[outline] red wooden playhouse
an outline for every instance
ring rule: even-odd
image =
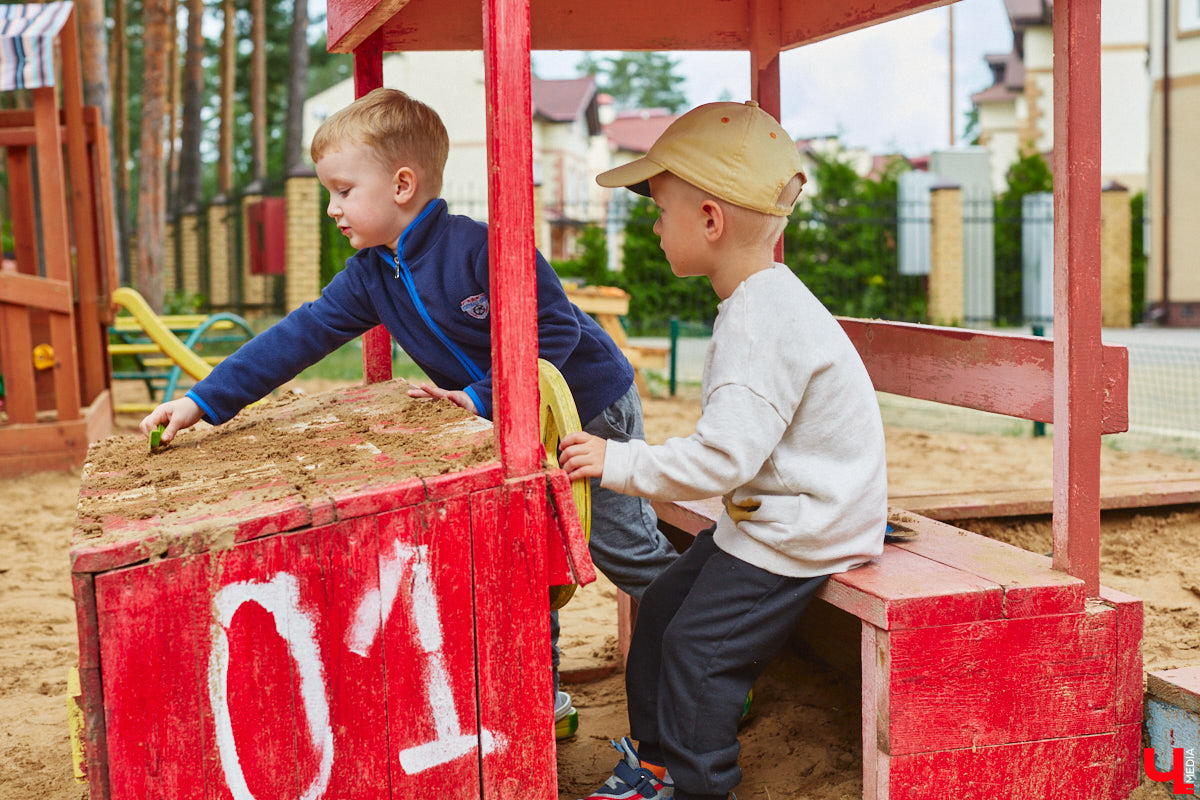
[[[315,501],[261,494],[227,518],[173,519],[189,532],[160,543],[155,520],[96,519],[105,536],[73,551],[92,797],[438,796],[557,797],[550,717],[545,585],[589,578],[574,515],[557,513],[570,493],[561,472],[542,470],[537,418],[533,281],[530,49],[748,49],[755,100],[778,116],[780,51],[942,4],[925,0],[612,0],[356,0],[329,3],[329,47],[354,54],[358,94],[381,85],[384,50],[484,49],[488,105],[489,187],[498,463],[396,486],[362,481]],[[1054,555],[1048,560],[896,509],[893,524],[917,534],[873,564],[831,581],[814,611],[851,626],[861,642],[864,798],[1123,798],[1137,784],[1141,721],[1141,602],[1099,586],[1099,434],[1125,429],[1127,354],[1099,342],[1099,0],[1058,0],[1055,17],[1055,340],[846,320],[878,389],[1055,423]],[[367,596],[399,598],[400,607],[367,625],[378,637],[346,638]],[[376,330],[363,343],[367,383],[390,378],[388,336]],[[659,506],[664,525],[691,531],[710,513],[702,503]],[[441,626],[420,622],[436,605]]]
[[[0,48],[22,57],[9,59],[0,81],[0,92],[28,90],[31,108],[0,110],[0,141],[11,216],[0,224],[12,237],[12,252],[0,254],[0,452],[0,476],[7,477],[40,470],[63,469],[81,464],[89,443],[108,435],[112,428],[111,372],[107,350],[107,326],[115,315],[109,297],[117,282],[112,215],[107,134],[97,108],[84,106],[76,16],[72,2],[51,2],[44,5],[4,6]]]

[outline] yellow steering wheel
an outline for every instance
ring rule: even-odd
[[[543,359],[538,359],[539,385],[539,417],[541,437],[549,464],[556,469],[559,465],[558,456],[559,441],[566,435],[582,428],[574,400],[570,390],[561,374],[554,365]],[[571,482],[572,493],[582,529],[586,539],[590,536],[591,504],[590,484],[588,479],[578,479]],[[563,607],[573,595],[576,588],[575,584],[550,586],[550,608],[554,610]]]

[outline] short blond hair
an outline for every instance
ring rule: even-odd
[[[672,173],[667,173],[687,186],[699,203],[704,199],[710,199],[719,204],[728,223],[729,232],[737,243],[749,246],[773,245],[783,233],[788,221],[787,213],[794,207],[807,180],[805,173],[801,172],[793,176],[780,192],[775,205],[784,215],[772,215],[744,207],[718,197]]]
[[[787,214],[795,205],[807,180],[804,173],[800,171],[783,188],[776,202],[776,207],[785,212],[784,215],[770,215],[715,198],[724,206],[726,217],[731,220],[734,234],[739,242],[750,245],[766,244],[773,246],[785,230],[788,220]]]
[[[415,168],[435,195],[441,192],[443,173],[449,150],[448,134],[440,116],[429,106],[396,89],[377,88],[325,119],[315,133],[310,149],[311,158],[315,164],[325,155],[347,144],[359,144],[371,149],[383,165],[390,169],[408,166]]]

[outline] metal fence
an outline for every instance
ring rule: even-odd
[[[923,199],[903,196],[880,200],[854,200],[818,207],[799,207],[790,218],[785,232],[784,260],[833,314],[927,323],[931,217],[927,191]],[[1020,216],[1001,214],[990,194],[963,195],[962,221],[963,324],[974,327],[1008,327],[1050,322],[1052,317],[1053,208],[1050,195],[1030,196]],[[672,318],[692,323],[711,323],[717,306],[703,281],[681,281],[671,274],[651,232],[655,217],[652,211],[638,205],[620,209],[622,217],[608,220],[605,236],[610,261],[614,251],[623,253],[623,270],[607,278],[629,289],[634,296],[628,322],[633,333],[664,336]]]

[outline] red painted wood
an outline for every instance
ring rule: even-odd
[[[61,313],[68,313],[72,306],[72,294],[71,285],[68,281],[40,278],[6,270],[0,273],[0,301],[8,303]]]
[[[783,49],[788,49],[885,22],[913,13],[948,4],[949,0],[939,0],[933,3],[926,0],[852,0],[846,3],[835,0],[824,0],[809,3],[781,0],[781,22]]]
[[[1053,569],[1049,558],[989,538],[964,531],[945,524],[901,513],[892,515],[893,520],[904,519],[903,525],[917,534],[913,539],[895,545],[902,549],[1000,585],[1004,591],[1003,616],[1010,618],[1083,611],[1084,593],[1082,581]]]
[[[1100,599],[1115,608],[1117,615],[1117,660],[1116,664],[1117,686],[1115,700],[1117,724],[1141,724],[1143,712],[1143,663],[1139,646],[1143,636],[1143,605],[1141,599],[1107,587],[1101,586]]]
[[[372,796],[388,783],[391,755],[386,726],[380,717],[390,712],[385,675],[386,657],[378,643],[364,654],[351,651],[347,640],[358,618],[366,615],[362,609],[364,597],[379,590],[380,562],[379,538],[380,518],[372,516],[339,523],[308,535],[302,534],[292,537],[321,580],[307,583],[314,608],[321,609],[320,645],[327,681],[334,751],[329,786],[341,796],[349,798]]]
[[[1002,746],[967,748],[899,756],[884,757],[891,793],[876,795],[891,800],[927,800],[931,798],[985,798],[991,800],[1115,800],[1113,781],[1116,734],[1104,734],[1008,744]]]
[[[72,274],[72,261],[69,245],[71,240],[66,201],[66,177],[62,154],[63,144],[55,88],[49,87],[32,91],[37,144],[36,170],[39,188],[39,206],[45,274],[48,279],[70,282]],[[79,419],[81,405],[73,310],[63,314],[54,313],[49,316],[50,342],[54,349],[55,363],[53,374],[55,408],[59,423]]]
[[[328,49],[332,52],[348,53],[361,48],[380,24],[395,14],[397,10],[406,4],[406,0],[379,0],[375,2],[368,0],[338,0],[328,4]]]
[[[235,541],[242,542],[274,533],[293,530],[312,525],[311,515],[306,501],[301,496],[284,498],[272,503],[265,504],[255,509],[256,515],[240,522],[235,529]]]
[[[1139,784],[1141,775],[1142,743],[1143,728],[1141,722],[1118,725],[1115,740],[1116,758],[1113,779],[1113,800],[1125,800]]]
[[[1117,625],[1115,610],[1100,606],[1079,614],[1053,615],[890,632],[889,754],[893,755],[974,747],[1112,732],[1116,727],[1115,712]]]
[[[889,797],[887,752],[888,748],[889,691],[890,657],[889,633],[864,622],[862,626],[861,645],[861,678],[862,684],[861,705],[863,760],[863,800],[885,800]]]
[[[76,15],[72,11],[60,34],[60,45],[62,103],[67,132],[67,156],[70,174],[73,178],[70,183],[72,231],[76,259],[75,278],[79,301],[76,307],[82,396],[83,402],[88,403],[109,385],[105,330],[98,317],[99,310],[95,301],[101,281],[101,266],[96,228],[99,218],[88,155],[87,133],[83,116],[84,105]]]
[[[820,591],[818,597],[881,629],[887,630],[959,623],[978,620],[999,619],[1003,614],[1003,589],[996,583],[938,563],[889,545],[877,561],[831,578]]]
[[[552,689],[549,638],[549,608],[543,548],[528,544],[545,524],[544,488],[539,477],[471,495],[471,509],[479,683],[480,726],[491,733],[497,748],[482,760],[482,797],[488,800],[521,796],[546,800],[558,797],[552,711]]]
[[[567,0],[563,2],[534,4],[532,39],[535,49],[664,50],[748,50],[750,45],[750,2],[670,0],[618,7],[581,0]],[[380,24],[373,18],[367,18],[373,8],[383,20],[386,47],[388,51],[481,49],[481,32],[470,16],[473,10],[471,0],[410,0],[396,13],[379,4],[352,0],[330,4],[329,42],[332,52],[350,52],[360,38]],[[782,49],[788,49],[945,3],[914,0],[827,2],[817,3],[783,3]]]
[[[590,556],[587,538],[583,531],[575,505],[570,482],[562,470],[555,470],[548,473],[546,483],[548,509],[547,520],[548,535],[555,545],[548,547],[548,562],[549,582],[553,585],[561,584],[562,575],[554,570],[561,566],[567,569],[567,581],[583,586],[593,582],[597,576]],[[562,564],[557,563],[561,552]]]
[[[381,324],[363,335],[363,359],[364,381],[369,384],[392,379],[392,340],[389,332]],[[382,62],[382,37],[378,33],[365,38],[354,52],[355,97],[360,97],[383,85]],[[329,41],[334,42],[335,21],[349,10],[352,16],[360,11],[366,14],[365,4],[329,3]],[[380,4],[386,8],[389,4]]]
[[[499,485],[502,481],[502,471],[499,464],[481,464],[460,472],[424,478],[423,485],[426,499],[433,500],[460,496],[474,491]]]
[[[1043,338],[902,323],[840,318],[839,322],[850,337],[868,369],[876,390],[1044,422],[1054,422],[1054,365],[1056,361],[1055,340]],[[1097,377],[1097,419],[1104,434],[1128,430],[1128,353],[1124,346],[1104,345],[1100,354],[1102,371]]]
[[[383,641],[386,646],[387,693],[389,704],[388,722],[392,795],[396,797],[461,796],[464,787],[478,787],[479,779],[471,563],[471,556],[467,540],[470,529],[470,500],[465,496],[382,516],[380,535],[380,586],[384,601]],[[395,596],[389,615],[387,597]]]
[[[712,526],[724,511],[721,497],[714,497],[695,501],[677,501],[673,502],[653,501],[652,505],[660,522],[670,525],[694,536]]]
[[[30,310],[22,305],[0,301],[0,370],[10,388],[4,402],[9,425],[36,425],[38,406],[35,372],[30,354],[33,347]],[[11,231],[18,275],[35,277],[39,275],[38,236],[33,171],[29,147],[7,147],[5,154],[10,196]],[[22,433],[15,438],[23,450],[30,445]],[[3,465],[4,474],[18,474],[16,465]],[[32,124],[32,112],[25,112],[28,116]],[[6,274],[12,271],[0,266]]]
[[[1054,378],[1054,465],[1055,497],[1053,527],[1054,566],[1084,580],[1089,597],[1099,593],[1099,491],[1104,362],[1101,352],[1100,238],[1100,0],[1070,0],[1054,16],[1054,183],[1055,217],[1054,292],[1055,367]]]
[[[389,784],[388,693],[384,680],[384,650],[379,633],[380,560],[375,516],[337,525],[260,539],[208,555],[169,559],[98,576],[100,636],[114,797],[229,797],[229,786],[243,784],[253,796],[300,796],[310,789],[336,786],[349,797],[362,796]],[[348,633],[360,618],[368,619],[376,617],[369,646],[351,649]],[[413,655],[407,651],[393,654],[394,663]],[[470,650],[470,620],[463,635]],[[412,687],[392,697],[413,695]]]
[[[770,114],[777,120],[781,119],[780,66],[779,60],[780,38],[779,4],[760,0],[750,0],[750,15],[751,95],[763,110]],[[784,261],[784,238],[782,234],[774,247],[774,259],[779,262]]]
[[[397,483],[374,487],[364,490],[357,487],[350,487],[332,492],[335,518],[342,520],[374,514],[398,508],[416,504],[425,498],[424,487],[419,479],[408,479]]]
[[[72,574],[72,582],[76,613],[78,640],[78,651],[81,691],[81,704],[84,717],[84,751],[87,762],[89,797],[93,800],[109,800],[107,739],[100,668],[100,650],[99,627],[93,575]]]
[[[6,379],[6,387],[5,409],[8,427],[15,425],[35,425],[37,421],[37,402],[33,362],[31,356],[33,345],[29,310],[22,306],[0,301],[0,367]],[[22,436],[14,446],[25,448],[27,444]]]
[[[104,704],[106,711],[106,737],[110,791],[113,798],[169,796],[183,798],[204,796],[206,781],[204,759],[198,757],[205,739],[202,725],[206,680],[206,645],[209,633],[207,557],[160,561],[138,569],[110,572],[95,578]]]
[[[529,0],[483,0],[484,55],[488,153],[489,241],[493,393],[493,417],[505,476],[527,475],[539,469],[540,457],[536,360],[538,350],[536,285],[534,271],[530,45]]]
[[[1004,616],[1004,588],[995,580],[974,575],[891,545],[885,545],[883,556],[874,563],[831,577],[818,596],[830,603],[884,630],[998,618]],[[656,502],[652,504],[661,522],[693,535],[711,526],[723,511],[720,497],[700,501]],[[929,523],[906,513],[904,526],[912,527]],[[1064,580],[1049,572],[1052,587]],[[984,539],[962,531],[974,541]]]
[[[37,236],[36,202],[33,190],[33,169],[30,151],[27,147],[9,148],[5,151],[9,176],[10,209],[14,252],[18,272],[29,275],[40,276]],[[34,121],[32,112],[8,112],[27,114],[31,126]],[[29,144],[37,144],[35,135]]]

